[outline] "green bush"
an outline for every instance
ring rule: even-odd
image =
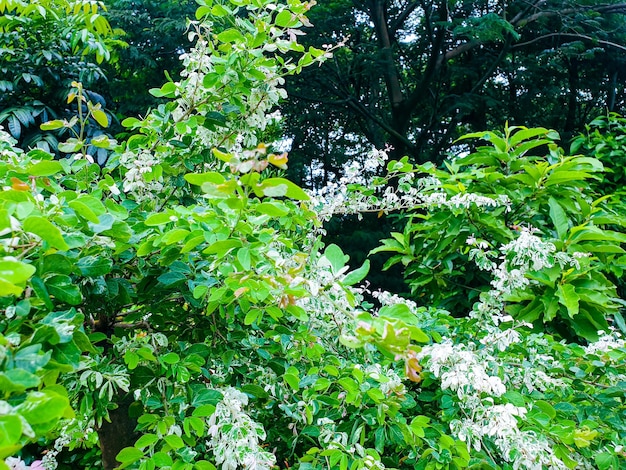
[[[538,324],[545,323],[554,331],[568,338],[579,337],[595,340],[597,330],[606,330],[622,304],[611,279],[620,278],[626,263],[626,256],[622,244],[626,242],[626,235],[622,233],[626,217],[617,198],[598,192],[605,169],[601,161],[593,156],[565,155],[557,145],[558,135],[549,130],[508,127],[504,133],[486,132],[466,135],[460,140],[480,139],[489,143],[445,163],[445,169],[439,170],[431,166],[421,166],[411,170],[426,173],[441,182],[429,192],[432,200],[442,196],[449,202],[437,205],[428,213],[412,212],[402,233],[395,233],[376,250],[396,253],[386,265],[401,263],[406,267],[405,275],[419,301],[426,305],[434,305],[456,312],[468,312],[481,293],[489,288],[489,276],[469,260],[472,247],[481,246],[488,251],[510,242],[526,227],[536,230],[542,240],[553,245],[552,259],[565,254],[577,256],[577,262],[571,266],[556,265],[548,271],[527,274],[533,282],[532,288],[509,293],[507,311],[517,319]]]

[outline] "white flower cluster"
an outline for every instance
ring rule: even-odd
[[[249,470],[270,470],[276,463],[276,457],[271,453],[266,451],[261,447],[259,442],[265,439],[265,432],[262,425],[254,421],[244,410],[248,402],[248,396],[232,387],[221,390],[224,398],[217,405],[215,411],[208,420],[210,439],[207,443],[214,453],[217,465],[221,465],[222,470],[235,470],[240,467]]]
[[[453,421],[451,425],[452,431],[458,435],[460,439],[478,450],[482,448],[482,438],[491,437],[506,461],[512,462],[512,469],[535,470],[551,469],[564,470],[568,467],[554,455],[548,441],[544,438],[531,431],[520,431],[517,426],[517,420],[523,418],[528,410],[524,408],[515,406],[511,404],[495,405],[488,408],[483,408],[471,418]]]
[[[608,352],[614,349],[626,348],[626,340],[622,338],[621,334],[614,330],[608,333],[604,331],[597,332],[600,336],[598,340],[586,346],[585,349],[586,354],[592,354],[596,355]]]
[[[336,331],[331,333],[337,327],[341,333],[347,327],[352,325],[354,306],[347,297],[345,289],[335,281],[344,276],[349,267],[345,266],[339,273],[332,273],[330,262],[322,256],[317,261],[306,277],[306,285],[311,295],[297,299],[296,304],[309,312],[317,312],[309,317],[309,328],[317,331],[320,338],[336,338]],[[357,291],[351,291],[357,296]],[[329,332],[328,337],[323,332]]]
[[[163,182],[162,178],[146,178],[147,174],[151,174],[153,167],[160,163],[160,159],[152,153],[146,150],[142,150],[138,152],[127,151],[120,155],[119,160],[120,165],[128,170],[124,173],[123,190],[126,193],[132,193],[136,198],[139,203],[146,199],[151,199],[151,195],[160,193],[163,189]]]
[[[31,463],[31,465],[27,465],[23,460],[17,457],[10,457],[5,460],[5,464],[9,467],[10,470],[46,470],[48,467],[43,466],[41,460],[37,460]]]
[[[224,132],[217,132],[201,126],[195,130],[195,136],[208,148],[223,146],[231,150],[235,147],[248,148],[255,147],[258,142],[257,138],[258,132],[264,130],[273,119],[269,112],[288,95],[283,87],[285,81],[274,68],[255,66],[255,78],[260,73],[266,76],[265,80],[261,80],[246,93],[240,93],[235,100],[243,104],[244,110],[239,109],[233,121],[229,122],[230,138],[225,139]],[[213,45],[207,41],[206,37],[211,37],[214,33],[210,31],[210,25],[192,22],[197,30],[191,33],[198,40],[189,52],[179,56],[185,68],[181,73],[186,85],[178,102],[179,108],[174,112],[174,116],[181,116],[186,114],[190,105],[200,102],[211,102],[216,89],[225,90],[236,87],[241,79],[240,75],[235,69],[219,72],[220,78],[214,87],[204,85],[205,77],[217,74],[215,65],[220,66],[219,59],[213,51]],[[252,51],[240,48],[240,56],[255,55]],[[220,112],[223,103],[219,103],[216,111]]]
[[[377,290],[379,291],[372,291],[371,295],[380,302],[382,306],[389,305],[404,304],[408,307],[413,311],[417,309],[418,307],[414,301],[401,297],[396,294],[391,293],[387,291]]]
[[[46,470],[53,470],[57,468],[58,464],[56,460],[56,456],[62,451],[63,447],[67,446],[71,442],[72,438],[69,434],[65,432],[71,423],[62,428],[60,436],[54,441],[53,449],[49,450],[43,455],[41,463],[42,467]],[[94,430],[89,429],[85,431],[86,434]]]
[[[567,265],[578,266],[578,259],[585,255],[576,252],[573,256],[563,252],[557,252],[554,244],[542,240],[533,233],[537,230],[530,227],[522,227],[518,237],[507,244],[500,247],[500,264],[492,261],[493,252],[484,252],[489,244],[483,241],[478,241],[473,237],[469,237],[466,242],[469,246],[475,246],[470,251],[470,259],[474,260],[479,268],[491,272],[494,277],[491,283],[493,288],[492,295],[496,297],[510,294],[518,289],[523,289],[531,283],[525,274],[529,271],[539,271],[546,268],[550,268],[558,263],[562,267]]]
[[[430,208],[445,207],[461,209],[473,206],[482,207],[489,207],[510,206],[510,199],[504,195],[492,198],[471,193],[459,193],[449,198],[442,188],[439,180],[433,176],[416,179],[412,172],[395,174],[391,169],[390,177],[398,177],[397,185],[385,185],[383,192],[355,190],[350,185],[372,186],[372,181],[368,180],[367,175],[379,172],[388,158],[385,151],[374,149],[368,154],[363,162],[353,161],[343,167],[343,175],[338,182],[329,182],[325,187],[311,195],[311,206],[322,220],[329,220],[334,215],[360,214],[367,212],[387,212],[411,209],[422,207]],[[383,186],[378,184],[376,190]]]
[[[319,441],[325,445],[328,449],[339,449],[350,455],[355,459],[361,460],[361,466],[352,464],[356,468],[362,468],[374,470],[386,470],[384,464],[380,461],[380,457],[376,452],[371,449],[367,449],[358,443],[349,444],[349,435],[345,432],[340,432],[336,430],[336,425],[333,420],[326,418],[317,419],[317,425],[320,429]]]
[[[5,131],[2,125],[0,125],[0,144],[4,143],[9,145],[0,145],[0,157],[3,161],[12,160],[17,163],[18,155],[18,149],[16,152],[15,146],[17,142],[9,133]]]
[[[484,394],[497,397],[502,395],[506,392],[506,388],[499,376],[487,374],[485,357],[479,355],[462,345],[454,345],[451,340],[447,339],[442,342],[426,346],[417,355],[418,360],[423,361],[429,369],[436,377],[441,378],[442,389],[450,389],[456,392],[460,400]]]
[[[405,395],[406,389],[400,376],[393,370],[388,367],[383,367],[379,364],[366,366],[365,372],[368,376],[378,382],[380,390],[387,396],[396,395],[394,396],[402,397]]]
[[[462,344],[454,345],[450,339],[445,339],[442,343],[430,345],[423,348],[418,357],[435,376],[441,379],[441,388],[456,391],[463,413],[468,417],[450,422],[451,430],[463,441],[477,450],[481,450],[483,438],[491,438],[505,460],[511,462],[513,469],[563,469],[568,468],[554,454],[547,440],[532,432],[519,430],[518,421],[526,415],[526,409],[509,403],[495,404],[493,397],[500,397],[506,393],[506,386],[498,376],[488,374],[485,365],[496,361],[487,349],[472,351]]]

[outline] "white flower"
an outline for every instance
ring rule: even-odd
[[[14,457],[10,457],[5,460],[6,465],[12,470],[27,470],[27,467],[24,461],[23,462],[20,458]]]

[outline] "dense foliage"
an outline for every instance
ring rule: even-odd
[[[292,176],[315,187],[322,187],[324,178],[332,178],[340,171],[342,163],[355,157],[355,150],[371,145],[381,149],[390,143],[395,159],[408,154],[413,162],[441,162],[450,143],[464,133],[503,127],[505,122],[528,123],[557,130],[567,140],[580,131],[589,120],[606,109],[624,113],[625,4],[618,0],[604,1],[476,1],[336,0],[323,2],[310,14],[315,29],[303,38],[304,43],[318,46],[344,38],[345,47],[330,62],[288,80],[287,88],[292,98],[284,107],[287,133],[293,137]],[[308,161],[329,174],[307,172]]]
[[[115,48],[119,43],[115,38],[113,29],[105,17],[103,3],[89,0],[81,1],[57,0],[30,2],[3,0],[0,5],[0,124],[25,148],[38,146],[47,151],[56,152],[59,136],[48,132],[42,134],[39,125],[51,119],[68,117],[72,114],[64,103],[71,81],[80,81],[87,90],[105,78],[101,66],[104,60],[113,60]],[[90,92],[93,101],[104,107],[104,100],[96,93]]]
[[[511,128],[474,135],[492,144],[449,163],[447,172],[388,158],[385,152],[373,150],[363,162],[353,162],[342,179],[311,195],[284,177],[288,157],[263,143],[279,102],[286,98],[283,78],[330,58],[331,48],[305,48],[298,41],[312,3],[233,0],[201,2],[189,32],[195,44],[182,56],[182,76],[150,91],[165,102],[143,117],[123,120],[129,136],[118,143],[109,136],[89,134],[88,125],[102,130],[111,123],[101,104],[93,101],[80,82],[74,81],[63,98],[75,113],[42,123],[41,131],[64,131],[60,160],[41,148],[22,148],[8,132],[0,130],[0,303],[0,468],[268,469],[563,468],[623,469],[626,455],[626,342],[613,281],[623,263],[623,223],[607,195],[601,201],[591,180],[601,178],[600,155],[567,156],[554,145],[554,134],[544,129]],[[449,279],[467,274],[474,262],[484,273],[475,304],[450,304],[452,314],[434,307],[451,289],[437,291],[420,303],[357,286],[367,274],[370,262],[354,265],[337,245],[321,243],[322,222],[337,214],[402,211],[410,215],[406,234],[393,234],[403,249],[414,235],[427,246],[445,224],[458,220],[458,235],[448,242],[468,258],[446,253],[457,264]],[[423,275],[410,267],[446,245],[402,254],[411,280]],[[443,220],[430,234],[421,234],[414,219],[433,224],[430,214]],[[599,152],[602,130],[585,144]],[[108,154],[104,165],[93,161],[96,148]],[[566,337],[548,323],[556,317],[565,327]],[[553,310],[532,307],[549,301],[556,295]]]

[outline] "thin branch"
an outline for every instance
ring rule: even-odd
[[[585,35],[576,33],[551,33],[544,35],[540,36],[528,41],[514,45],[512,48],[516,48],[525,46],[536,42],[546,38],[557,36],[561,37],[561,36],[577,38],[584,39],[601,44],[613,47],[626,51],[626,47],[616,43],[610,41],[602,40]]]
[[[415,149],[414,143],[410,141],[407,137],[399,133],[389,125],[373,114],[364,106],[354,98],[347,103],[354,110],[360,113],[375,123],[388,133],[396,138],[405,144],[409,149]]]
[[[392,24],[391,24],[389,28],[391,36],[394,36],[403,24],[407,19],[415,10],[419,5],[419,1],[414,1],[407,6],[394,20]]]

